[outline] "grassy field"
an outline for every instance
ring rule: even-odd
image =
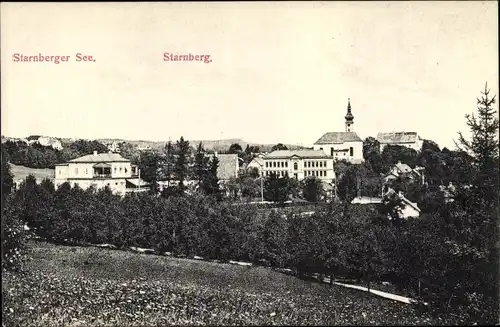
[[[418,312],[414,306],[384,299],[356,290],[305,281],[261,267],[250,267],[141,254],[106,249],[60,246],[33,241],[30,245],[32,260],[28,262],[24,276],[8,273],[3,276],[2,286],[7,295],[5,304],[7,313],[4,317],[7,326],[143,326],[176,325],[369,325],[375,324],[398,325],[423,325],[442,324],[446,322]]]
[[[54,169],[38,169],[21,166],[10,164],[11,171],[14,176],[14,180],[23,179],[24,179],[30,174],[34,176],[37,180],[42,180],[45,178],[54,179]]]

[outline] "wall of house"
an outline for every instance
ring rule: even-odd
[[[402,208],[401,216],[402,218],[419,217],[419,211],[409,205],[406,205],[403,210]]]
[[[394,143],[390,145],[395,145],[402,146],[413,149],[418,152],[421,151],[423,143],[423,140],[420,139],[415,142],[411,143]],[[380,152],[384,151],[382,150],[388,145],[386,144],[380,144]]]
[[[301,180],[309,176],[313,176],[325,181],[331,182],[335,178],[334,165],[334,160],[326,158],[320,159],[307,159],[293,158],[291,159],[266,159],[261,171],[261,176],[269,176],[272,172],[276,173],[280,177],[285,175],[294,178],[297,173],[297,179]],[[295,169],[295,162],[297,165],[297,169]]]
[[[331,156],[332,154],[332,148],[333,150],[333,155],[334,159],[338,160],[357,161],[355,162],[363,161],[363,141],[357,141],[355,142],[347,142],[340,144],[331,144],[315,145],[313,146],[314,150],[322,150],[326,155]],[[351,146],[353,149],[353,156],[350,156],[350,150]]]

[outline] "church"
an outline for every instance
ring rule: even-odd
[[[327,155],[332,157],[336,160],[346,160],[355,164],[363,163],[363,141],[354,130],[354,119],[350,102],[348,98],[347,112],[345,118],[345,132],[327,132],[316,141],[313,145],[314,150],[322,150]]]

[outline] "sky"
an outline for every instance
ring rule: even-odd
[[[178,138],[211,140],[237,138],[250,142],[271,144],[280,142],[310,146],[325,132],[344,131],[347,98],[351,99],[355,130],[362,139],[380,132],[405,131],[419,133],[422,138],[434,140],[441,146],[453,147],[458,131],[467,132],[465,115],[476,111],[476,101],[487,81],[494,95],[499,87],[498,52],[498,5],[496,1],[392,2],[261,2],[187,3],[1,3],[1,133],[6,136],[23,137],[33,134],[61,137],[95,138],[116,138],[159,141]],[[162,61],[164,53],[210,55],[211,63]],[[69,62],[13,62],[15,52],[27,56],[70,56]],[[95,61],[76,62],[76,53],[92,55]]]

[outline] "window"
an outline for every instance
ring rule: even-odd
[[[266,162],[266,168],[270,167],[269,166],[269,162]]]
[[[323,162],[319,162],[319,167],[323,167]]]
[[[62,169],[59,169],[58,171],[60,176],[62,173]]]
[[[276,162],[273,162],[273,167],[276,167]]]
[[[309,169],[311,166],[311,162],[309,161],[307,163]]]
[[[326,169],[327,165],[327,161],[324,161],[324,166]]]
[[[334,154],[334,150],[332,146],[331,151],[331,156],[335,155]]]
[[[320,166],[319,165],[319,162],[316,161],[316,167]]]
[[[75,168],[75,174],[78,175],[78,168]]]
[[[289,168],[288,167],[288,162],[285,162],[285,167]]]
[[[353,147],[350,147],[349,152],[350,152],[350,156],[353,156]]]
[[[88,169],[86,167],[85,169],[85,175],[89,174],[88,173]]]
[[[125,167],[124,170],[125,173],[128,173],[127,167]]]
[[[320,150],[323,150],[322,146],[321,148],[320,146]]]
[[[294,170],[298,170],[298,165],[295,161],[294,166]]]
[[[122,167],[121,168],[120,166],[119,171],[122,172]]]
[[[117,170],[117,167],[114,167],[114,171],[116,174]]]
[[[117,187],[118,183],[118,182],[116,182],[115,184]]]

